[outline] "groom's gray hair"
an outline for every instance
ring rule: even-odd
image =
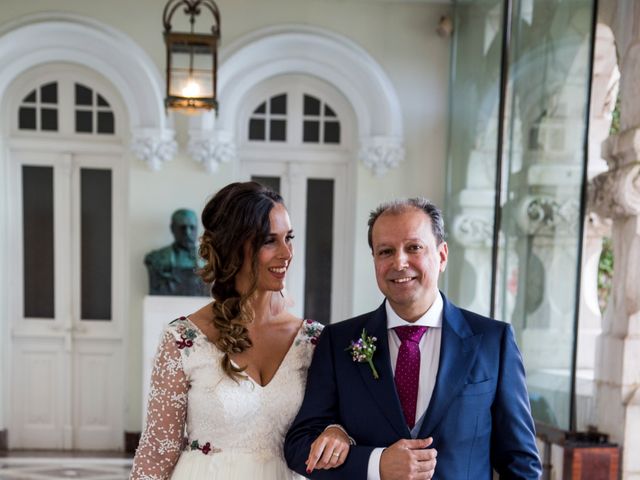
[[[435,204],[425,197],[415,197],[411,198],[406,198],[398,199],[383,203],[370,212],[368,223],[368,244],[373,251],[372,236],[372,230],[375,223],[380,216],[384,214],[390,214],[394,215],[402,213],[413,208],[423,211],[431,220],[432,229],[437,245],[445,241],[446,233],[445,235],[444,222],[442,212]]]

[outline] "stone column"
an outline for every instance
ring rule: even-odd
[[[598,429],[610,435],[612,441],[623,445],[622,479],[627,480],[640,480],[640,415],[640,128],[633,128],[608,138],[603,145],[603,155],[610,169],[594,178],[589,187],[590,207],[601,216],[612,219],[612,236],[614,256],[614,272],[612,289],[608,307],[603,318],[602,331],[597,341],[595,374]],[[636,97],[629,100],[638,106]]]
[[[633,0],[609,0],[601,4],[598,19],[611,27],[615,38],[620,70],[620,133],[609,137],[603,144],[602,153],[608,165],[608,171],[599,175],[591,181],[589,194],[591,207],[602,217],[612,219],[612,238],[614,257],[614,273],[611,297],[603,319],[602,332],[597,342],[595,374],[598,429],[611,435],[611,440],[623,446],[622,479],[627,480],[640,480],[640,410],[640,82],[640,2]]]

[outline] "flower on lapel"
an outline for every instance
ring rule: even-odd
[[[350,351],[353,361],[361,363],[367,362],[372,372],[374,379],[378,379],[379,375],[372,361],[373,355],[377,348],[375,344],[378,338],[367,335],[366,331],[364,328],[360,337],[360,338],[355,341],[351,341],[351,345],[344,350]]]

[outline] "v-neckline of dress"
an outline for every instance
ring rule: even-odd
[[[245,377],[254,385],[263,390],[270,386],[278,376],[281,370],[293,349],[299,336],[302,331],[306,320],[303,319],[286,352],[279,364],[274,374],[266,384],[262,385],[247,373],[244,373]],[[224,354],[204,333],[187,315],[186,319],[199,334],[204,337],[204,340],[209,344],[220,354]],[[232,365],[237,368],[239,367],[234,360],[230,359]]]

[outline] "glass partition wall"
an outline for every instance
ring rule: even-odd
[[[446,212],[449,229],[450,262],[443,286],[454,303],[512,324],[524,358],[533,413],[537,423],[564,430],[575,430],[574,400],[577,299],[581,247],[586,158],[586,144],[595,0],[458,0],[454,7],[454,34],[452,46],[451,107]]]

